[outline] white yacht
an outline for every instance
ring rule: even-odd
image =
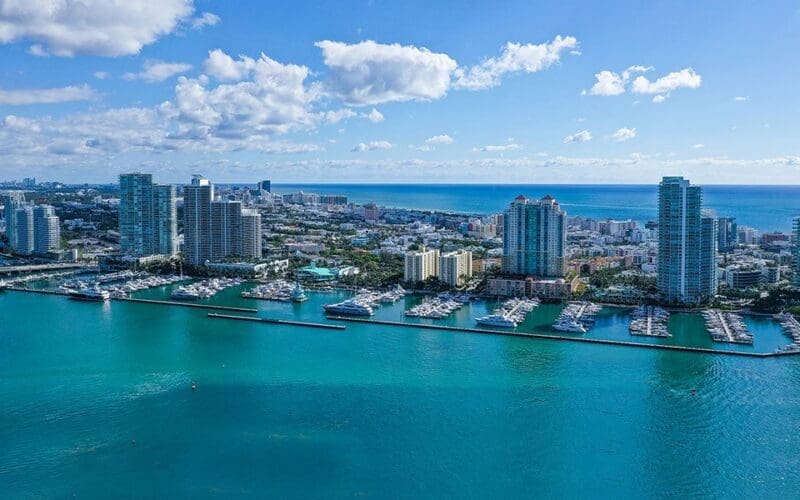
[[[482,317],[476,317],[475,320],[478,324],[490,326],[493,326],[509,328],[514,328],[518,326],[516,322],[512,320],[501,314],[493,314]]]
[[[572,319],[565,319],[557,321],[553,324],[553,328],[559,331],[585,333],[588,331],[579,321]]]
[[[103,302],[107,301],[112,297],[108,291],[97,288],[93,289],[84,289],[76,291],[71,292],[68,296],[72,299],[78,300],[93,301]]]
[[[374,313],[373,309],[368,305],[357,302],[351,299],[349,299],[339,303],[324,305],[324,308],[327,313],[358,316],[372,316]]]
[[[196,300],[200,298],[200,293],[192,288],[184,287],[180,287],[171,293],[171,299],[184,300]]]

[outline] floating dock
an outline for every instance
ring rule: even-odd
[[[718,342],[742,344],[753,344],[753,338],[740,316],[734,313],[726,312],[715,309],[711,309],[704,312],[703,315],[706,321],[706,327],[714,341]]]
[[[260,317],[238,316],[213,313],[209,313],[207,316],[213,319],[224,319],[255,322],[293,326],[300,326],[305,327],[326,329],[343,330],[347,327],[343,325],[335,325],[320,323],[305,322],[288,320],[274,319]]]

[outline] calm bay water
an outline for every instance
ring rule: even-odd
[[[800,358],[751,359],[353,324],[342,332],[207,319],[206,311],[117,302],[106,304],[74,302],[61,297],[5,292],[0,295],[0,485],[4,498],[77,496],[82,497],[439,497],[538,496],[635,497],[688,496],[785,498],[800,491]],[[321,305],[338,297],[316,293],[301,305],[244,300],[232,288],[211,299],[214,303],[257,307],[263,316],[323,321]],[[671,321],[676,343],[711,346],[696,315],[674,315]],[[628,339],[626,311],[606,308],[590,336]],[[755,320],[756,350],[769,351],[788,340],[767,320]],[[546,331],[559,306],[541,306],[520,329]],[[493,304],[479,303],[458,312],[450,324],[472,324],[471,316],[484,313]],[[377,318],[400,319],[404,303],[380,307]],[[151,290],[140,296],[163,297],[169,290]]]
[[[566,209],[568,214],[596,218],[632,219],[643,222],[657,218],[657,185],[363,185],[330,185],[308,184],[303,185],[276,185],[272,188],[281,194],[301,190],[323,194],[331,193],[347,195],[351,201],[359,203],[374,202],[383,206],[475,213],[490,213],[504,210],[519,193],[534,198],[552,194]],[[736,186],[704,185],[704,207],[715,210],[719,216],[735,216],[739,224],[758,228],[763,231],[780,230],[786,232],[790,230],[792,217],[800,214],[800,186]]]

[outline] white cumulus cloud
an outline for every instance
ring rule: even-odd
[[[581,143],[590,141],[592,139],[592,135],[590,131],[586,130],[581,131],[571,135],[566,136],[563,140],[564,143]]]
[[[116,56],[137,54],[143,47],[172,32],[194,12],[193,0],[160,0],[156,2],[144,0],[130,0],[114,2],[106,0],[10,0],[0,3],[0,45],[24,40],[34,42],[30,52],[38,55],[51,54],[58,56],[70,57],[79,54],[90,54],[104,56]]]
[[[328,69],[327,89],[345,103],[355,105],[369,105],[394,101],[427,100],[439,99],[445,95],[449,88],[451,76],[458,64],[446,54],[435,53],[425,48],[395,44],[382,44],[369,40],[354,44],[325,40],[314,44],[322,50],[324,62]]]
[[[644,76],[639,76],[633,81],[631,86],[632,92],[642,94],[656,94],[663,97],[660,101],[653,101],[657,102],[663,101],[673,91],[680,88],[686,88],[695,89],[700,87],[702,82],[701,76],[694,72],[693,68],[686,68],[679,71],[673,72],[654,81],[651,81]]]
[[[571,36],[556,36],[551,42],[539,44],[523,44],[508,42],[498,57],[489,58],[478,64],[468,68],[459,68],[456,72],[455,87],[475,90],[493,87],[498,85],[505,74],[519,72],[532,73],[540,71],[558,62],[563,51],[576,48],[578,44],[577,39]]]
[[[151,61],[146,61],[141,72],[135,73],[125,73],[122,78],[129,80],[140,80],[151,83],[161,82],[174,76],[188,71],[193,67],[189,64],[173,62]]]
[[[488,145],[473,149],[473,151],[478,152],[504,152],[517,150],[521,148],[521,145],[513,142],[510,142],[506,144],[496,145]]]
[[[385,150],[393,148],[394,146],[393,144],[384,140],[379,141],[373,141],[366,143],[362,142],[355,146],[350,152],[362,152],[378,150]]]
[[[637,136],[637,132],[636,128],[630,128],[622,127],[613,133],[611,137],[613,141],[619,142],[623,142],[632,139]]]
[[[82,101],[93,100],[96,96],[94,90],[85,84],[80,86],[69,86],[56,88],[40,89],[34,89],[0,90],[0,105],[19,105],[42,104],[50,104],[66,102]]]
[[[437,145],[445,145],[452,144],[455,140],[447,134],[442,134],[440,135],[436,135],[428,138],[425,141],[426,144]]]
[[[208,12],[204,12],[199,16],[191,20],[191,27],[196,30],[201,29],[207,26],[213,26],[217,24],[221,21],[221,18],[215,14]]]
[[[623,94],[629,90],[634,93],[643,94],[655,94],[653,102],[658,103],[662,102],[675,90],[682,88],[688,88],[695,89],[701,87],[702,79],[691,67],[670,73],[653,81],[641,74],[631,81],[633,75],[637,73],[645,73],[653,70],[651,66],[634,65],[619,73],[607,70],[601,71],[595,74],[595,83],[588,91],[584,90],[582,94],[587,94],[605,96],[614,96]]]

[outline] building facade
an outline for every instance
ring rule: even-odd
[[[716,261],[718,236],[716,219],[702,216],[702,188],[692,185],[682,177],[664,177],[659,187],[658,254],[657,279],[658,289],[661,300],[668,304],[681,305],[699,305],[709,302],[717,292],[717,265]]]
[[[22,206],[15,209],[14,223],[15,245],[13,248],[16,252],[23,255],[29,255],[34,253],[35,249],[35,240],[33,206]]]
[[[439,276],[439,250],[433,249],[426,249],[422,249],[417,251],[406,252],[404,260],[404,280],[407,282],[417,282],[424,281],[429,278]]]
[[[738,234],[736,219],[731,217],[720,217],[717,219],[718,227],[718,252],[731,252],[737,243]]]
[[[190,184],[184,188],[184,256],[191,265],[202,265],[208,262],[220,262],[233,257],[252,259],[260,259],[262,251],[261,215],[255,210],[243,209],[241,201],[229,199],[221,200],[214,199],[214,186],[206,179],[200,176],[195,176]]]
[[[173,186],[153,184],[151,174],[132,173],[120,175],[120,202],[119,215],[120,237],[120,249],[122,253],[133,256],[164,255],[174,255],[177,251],[177,216],[175,190]]]
[[[439,279],[443,282],[454,288],[462,286],[473,276],[472,253],[464,250],[460,250],[441,254],[439,266]]]
[[[242,241],[242,256],[251,259],[260,259],[262,255],[262,241],[261,214],[256,210],[248,209],[242,211],[242,228],[243,232]]]
[[[566,247],[566,213],[551,195],[538,200],[533,200],[520,195],[513,201],[503,217],[503,274],[533,276],[544,278],[556,278],[565,276],[567,268]]]
[[[39,254],[44,254],[57,252],[61,249],[60,232],[60,219],[55,214],[54,207],[47,205],[38,205],[33,208],[34,244],[34,253]]]
[[[6,233],[9,243],[11,249],[16,250],[18,245],[17,234],[17,209],[25,205],[25,196],[23,191],[7,191],[2,196],[2,200],[4,204],[4,213],[6,229]]]
[[[209,180],[199,175],[194,175],[190,185],[184,186],[184,256],[187,262],[193,265],[201,265],[211,258],[211,203],[214,197],[214,189]]]

